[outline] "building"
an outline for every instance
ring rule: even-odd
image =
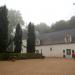
[[[75,51],[75,29],[70,29],[66,30],[54,32],[42,34],[41,35],[37,37],[36,42],[36,53],[38,50],[39,53],[43,52],[41,53],[46,57],[61,57],[72,58],[72,55]],[[23,48],[22,53],[26,53],[26,39],[28,38],[24,38],[23,41]]]

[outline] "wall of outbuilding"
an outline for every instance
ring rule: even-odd
[[[75,53],[75,44],[58,44],[54,45],[48,45],[40,46],[36,46],[36,50],[40,50],[39,51],[40,54],[42,49],[42,54],[46,57],[63,57],[64,54],[65,54],[65,56],[70,58],[71,56],[72,58],[72,51],[73,49]],[[71,49],[71,55],[67,55],[66,49]],[[64,52],[63,54],[63,50],[65,50],[65,53]]]
[[[60,44],[52,45],[48,45],[36,46],[36,50],[40,51],[39,52],[40,54],[42,50],[42,52],[43,56],[48,57],[63,57],[64,54],[65,56],[71,58],[72,56],[72,51],[73,49],[75,53],[75,43],[72,44]],[[22,47],[22,52],[20,53],[26,53],[27,52],[26,47]],[[70,49],[71,51],[71,55],[67,55],[66,49]],[[65,50],[65,53],[63,53],[63,50]]]

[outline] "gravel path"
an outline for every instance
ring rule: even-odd
[[[23,60],[16,60],[15,62],[9,61],[0,61],[0,75],[75,75],[75,60],[67,59],[60,59],[52,58],[54,59],[50,58],[48,59],[37,59]]]

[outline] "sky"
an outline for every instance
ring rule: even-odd
[[[23,19],[26,25],[27,24],[30,22],[32,22],[36,25],[40,23],[41,22],[43,22],[50,26],[51,24],[57,22],[55,21],[64,20],[68,20],[73,16],[75,15],[75,5],[72,4],[75,3],[75,0],[0,0],[0,6],[5,5],[6,5],[8,9],[12,9],[19,10],[22,15]]]

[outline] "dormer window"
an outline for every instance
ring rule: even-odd
[[[70,34],[65,32],[65,43],[71,43],[72,42],[72,38]]]

